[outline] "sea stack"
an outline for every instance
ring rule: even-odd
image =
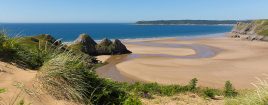
[[[98,45],[89,35],[85,34],[81,34],[74,42],[74,43],[69,46],[73,51],[80,51],[87,54],[92,56],[101,55],[114,55],[123,54],[127,54],[131,53],[121,41],[117,39],[113,40],[115,41],[113,42],[105,37]]]
[[[114,47],[113,53],[116,54],[124,54],[133,53],[126,48],[126,47],[120,40],[116,39],[115,40],[113,43]]]
[[[109,55],[113,54],[113,48],[114,50],[113,44],[114,43],[110,40],[106,38],[104,38],[97,46],[96,48],[99,55]]]
[[[80,35],[74,42],[74,44],[70,45],[70,48],[74,50],[78,50],[90,55],[97,55],[96,48],[95,48],[97,44],[88,34],[80,34]]]
[[[115,41],[113,42],[110,40],[106,38],[104,39],[98,44],[96,48],[99,55],[111,55],[126,54],[131,53],[121,41],[117,39],[113,40]]]

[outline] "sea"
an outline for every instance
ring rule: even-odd
[[[140,25],[129,23],[0,23],[0,29],[2,28],[4,30],[11,36],[32,36],[42,34],[49,34],[53,36],[58,39],[65,41],[72,41],[76,39],[80,34],[84,33],[88,34],[95,40],[100,40],[104,38],[128,40],[129,39],[137,39],[160,38],[178,37],[185,38],[197,37],[210,36],[216,36],[223,35],[223,33],[230,32],[234,26],[230,25]]]

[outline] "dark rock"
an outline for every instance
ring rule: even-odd
[[[80,35],[75,41],[76,44],[81,44],[79,43],[90,45],[95,46],[98,44],[87,34],[80,34]]]
[[[110,40],[106,38],[104,39],[98,44],[88,35],[84,34],[82,34],[73,42],[75,43],[69,46],[72,50],[76,51],[78,50],[90,55],[109,55],[122,54],[126,54],[131,53],[121,41],[117,39],[113,42]]]
[[[74,44],[70,45],[70,48],[73,50],[78,50],[90,55],[97,55],[97,53],[96,48],[95,48],[97,44],[89,35],[85,34],[81,34],[74,42]]]
[[[113,44],[114,45],[113,54],[124,54],[131,53],[131,51],[129,51],[126,47],[120,40],[116,39],[115,40]]]
[[[98,44],[96,48],[99,55],[113,55],[122,54],[126,54],[131,53],[121,41],[117,39],[116,38],[114,42],[113,42],[110,40],[106,38],[104,39]]]
[[[110,46],[112,43],[112,41],[106,38],[105,38],[98,44],[101,46]]]
[[[96,50],[97,48],[97,53],[100,55],[109,55],[113,54],[113,51],[114,47],[112,41],[106,38],[104,39],[97,45]]]
[[[39,40],[35,38],[32,38],[31,36],[31,41],[39,43]]]

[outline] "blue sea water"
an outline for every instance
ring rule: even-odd
[[[173,37],[185,37],[202,36],[212,34],[223,33],[231,31],[233,26],[223,25],[138,25],[126,23],[114,24],[116,23],[59,23],[23,23],[0,23],[0,27],[6,30],[9,34],[14,35],[29,36],[41,34],[48,34],[52,35],[58,39],[62,38],[65,41],[71,41],[78,37],[82,33],[87,33],[96,40],[99,40],[104,38],[117,39],[127,39],[146,38],[150,38]]]

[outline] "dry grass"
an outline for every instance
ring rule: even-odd
[[[58,99],[65,99],[77,102],[83,102],[87,103],[88,100],[85,100],[86,95],[88,95],[86,84],[88,84],[84,81],[86,80],[84,72],[85,72],[85,68],[81,68],[83,64],[84,63],[78,60],[81,58],[72,55],[71,53],[63,53],[50,60],[43,65],[40,70],[37,77],[40,84],[42,88],[48,92],[50,94]]]
[[[228,105],[267,105],[268,101],[268,85],[267,80],[262,80],[258,78],[258,82],[251,84],[253,85],[257,88],[253,91],[252,91],[245,93],[233,98],[228,98],[225,100],[225,104]]]

